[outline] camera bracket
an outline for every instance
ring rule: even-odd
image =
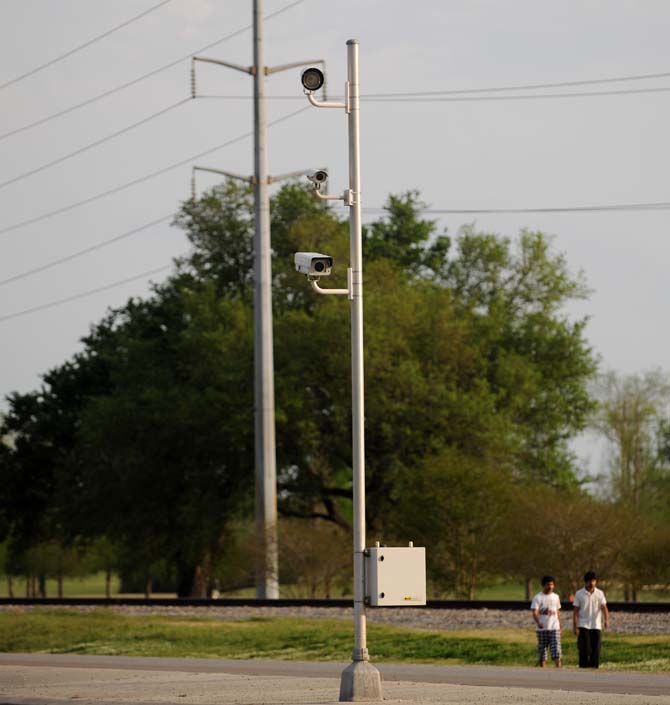
[[[347,289],[324,289],[320,287],[318,283],[321,277],[309,275],[308,279],[314,291],[322,295],[346,295],[351,300],[353,300],[353,291],[352,280],[353,272],[351,268],[347,268]]]

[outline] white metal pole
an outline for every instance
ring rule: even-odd
[[[350,259],[352,271],[351,283],[352,289],[351,317],[352,399],[353,504],[354,524],[354,605],[355,639],[353,655],[353,661],[368,661],[366,628],[364,581],[365,519],[365,452],[364,427],[363,300],[362,241],[360,176],[360,119],[359,104],[358,41],[350,39],[347,43],[348,51],[348,127],[349,149],[349,185],[352,201],[350,208]]]
[[[275,428],[274,413],[274,367],[273,356],[272,283],[267,150],[266,123],[264,37],[263,16],[263,0],[254,0],[253,13],[254,39],[254,150],[255,216],[254,267],[255,283],[254,318],[255,324],[254,347],[255,379],[255,437],[256,515],[257,544],[262,549],[257,561],[256,580],[256,594],[258,598],[278,599],[278,568]]]
[[[369,662],[367,643],[365,604],[365,454],[364,429],[363,283],[360,163],[360,98],[359,75],[359,42],[352,38],[347,43],[347,73],[346,108],[348,115],[350,232],[351,341],[352,373],[352,424],[353,492],[354,605],[354,646],[351,664],[342,672],[340,684],[340,701],[383,701],[380,672]]]

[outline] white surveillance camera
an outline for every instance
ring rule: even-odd
[[[324,254],[313,252],[297,252],[294,257],[296,271],[314,277],[330,275],[333,264],[333,258]]]
[[[324,169],[314,169],[306,172],[306,176],[314,185],[318,189],[322,185],[328,180],[328,172]]]
[[[323,86],[325,78],[323,73],[319,68],[311,67],[304,70],[301,75],[301,81],[304,89],[309,92],[313,92],[316,91]]]

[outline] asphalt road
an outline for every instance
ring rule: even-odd
[[[51,703],[151,703],[325,703],[336,702],[339,677],[345,664],[312,662],[153,658],[35,654],[0,654],[0,705],[44,705]],[[383,676],[385,700],[408,703],[492,703],[497,702],[580,703],[589,692],[589,702],[670,704],[670,675],[619,671],[585,671],[549,668],[545,669],[465,666],[442,666],[399,664],[377,664]]]

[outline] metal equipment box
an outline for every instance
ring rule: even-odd
[[[426,588],[425,547],[415,547],[410,543],[409,547],[385,547],[378,544],[374,547],[368,548],[365,553],[365,569],[366,603],[370,606],[420,606],[426,604]]]

